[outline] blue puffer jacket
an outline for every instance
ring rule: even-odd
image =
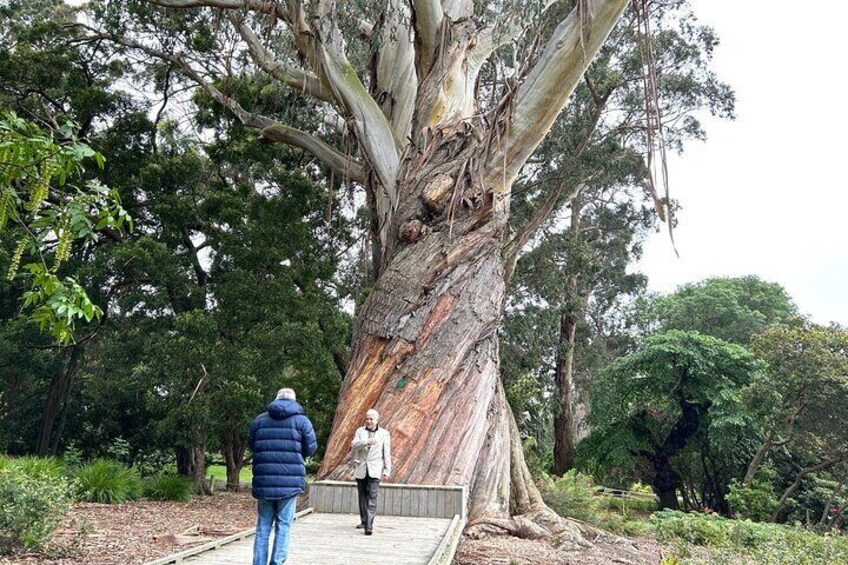
[[[269,404],[266,411],[258,416],[251,425],[249,431],[249,445],[253,453],[253,469],[252,494],[254,498],[271,500],[287,498],[304,492],[306,485],[304,459],[314,454],[317,448],[317,441],[311,421],[304,415],[302,407],[294,400],[280,399]]]

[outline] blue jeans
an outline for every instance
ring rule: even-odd
[[[276,500],[258,499],[258,515],[254,546],[254,552],[253,565],[268,565],[268,545],[272,524],[274,527],[275,537],[271,557],[271,565],[283,565],[287,558],[290,539],[290,529],[295,513],[297,496],[288,498]]]

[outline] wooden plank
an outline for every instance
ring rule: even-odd
[[[407,490],[402,491],[402,509],[400,515],[403,516],[410,516],[412,507],[412,494],[414,491],[410,489],[405,489]]]
[[[379,507],[378,514],[383,515],[394,515],[392,508],[392,503],[396,489],[391,487],[385,487],[381,485],[378,499]]]
[[[432,518],[441,518],[442,516],[443,499],[445,495],[445,491],[434,488],[432,489],[428,489],[428,506],[427,517]]]
[[[361,531],[355,529],[356,517],[348,514],[315,513],[304,519],[296,521],[292,530],[292,541],[286,565],[424,565],[430,562],[437,550],[444,554],[445,538],[453,521],[449,520],[384,516],[377,517],[373,536],[364,536]],[[249,563],[252,558],[252,538],[211,551],[188,560],[187,563],[210,565],[231,565]],[[439,565],[446,564],[450,561],[442,561]]]

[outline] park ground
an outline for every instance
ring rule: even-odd
[[[211,496],[192,498],[189,502],[140,501],[116,504],[75,503],[46,553],[17,555],[13,558],[0,558],[0,564],[43,565],[85,564],[90,565],[137,564],[186,549],[194,545],[253,527],[255,518],[254,500],[248,493],[222,493]],[[559,565],[573,563],[582,565],[659,563],[665,553],[663,547],[650,538],[621,539],[616,543],[597,542],[592,548],[573,551],[558,550],[544,540],[524,540],[507,536],[496,536],[481,540],[462,539],[455,561],[456,565]]]

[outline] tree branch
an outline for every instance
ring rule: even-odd
[[[206,7],[235,10],[248,10],[268,14],[276,13],[283,17],[283,7],[278,2],[271,0],[144,0],[145,2],[164,7],[180,9]]]
[[[508,188],[526,161],[548,133],[554,121],[567,102],[582,75],[620,17],[629,0],[585,0],[589,6],[582,8],[594,14],[589,23],[577,7],[559,24],[547,44],[539,60],[517,90],[508,131],[504,140],[505,154],[499,153],[492,160],[486,179],[489,186]]]
[[[361,183],[365,182],[366,174],[364,166],[312,135],[292,127],[286,126],[264,115],[248,112],[235,100],[227,96],[206,80],[186,62],[177,56],[143,45],[130,39],[104,36],[104,37],[122,45],[139,50],[151,56],[171,62],[187,77],[192,80],[205,90],[220,104],[231,111],[244,125],[262,130],[260,140],[280,142],[303,149],[311,154],[326,165],[335,173],[345,178]]]
[[[415,68],[415,51],[410,27],[412,16],[407,0],[388,0],[379,31],[379,49],[375,52],[376,62],[372,92],[376,101],[381,105],[385,116],[391,121],[392,127],[401,147],[407,143],[410,134],[417,93],[418,79]]]
[[[443,23],[444,15],[441,4],[438,0],[411,0],[415,33],[416,70],[419,78],[425,77],[429,72],[436,58],[436,52]]]
[[[527,19],[521,18],[517,10],[507,14],[507,21],[490,25],[480,31],[475,49],[472,53],[472,58],[479,67],[500,47],[516,39],[531,23]],[[545,0],[541,8],[541,14],[545,11],[558,0]]]
[[[298,91],[306,93],[322,101],[335,102],[331,92],[325,89],[316,75],[290,66],[274,57],[273,53],[264,47],[258,38],[248,26],[233,13],[228,13],[227,17],[246,43],[253,59],[260,68],[273,77],[292,88]]]

